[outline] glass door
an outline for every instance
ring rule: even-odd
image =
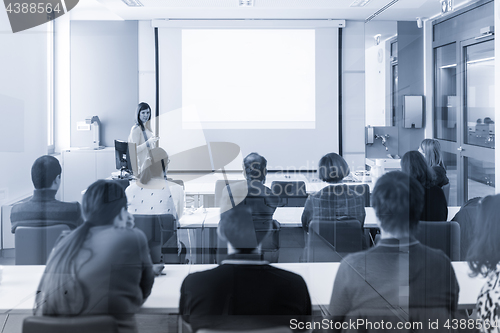
[[[464,118],[464,130],[463,139],[464,143],[461,147],[461,154],[463,158],[464,176],[464,201],[475,197],[495,194],[495,167],[494,163],[495,133],[494,127],[495,115],[494,40],[490,38],[477,40],[475,39],[471,42],[463,42],[464,90],[463,110]]]
[[[494,158],[494,98],[494,41],[492,37],[472,39],[458,43],[451,43],[434,49],[435,68],[434,137],[440,141],[443,152],[444,161],[450,181],[450,191],[449,206],[460,205],[474,197],[494,194],[495,181]]]

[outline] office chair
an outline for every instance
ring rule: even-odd
[[[169,263],[174,264],[183,263],[182,257],[182,251],[185,257],[186,250],[184,245],[180,256],[178,255],[177,236],[177,225],[174,216],[170,214],[148,215],[136,214],[134,218],[135,227],[144,232],[148,241],[148,245],[150,250],[150,255],[153,263]]]
[[[16,228],[15,235],[15,265],[45,265],[50,254],[56,242],[63,231],[69,231],[70,229],[67,225],[63,224],[40,227],[34,227],[20,226]]]
[[[304,181],[273,181],[271,185],[271,191],[285,201],[285,206],[292,207],[304,207],[305,202],[308,196],[306,192],[306,185]]]
[[[91,332],[100,333],[118,333],[117,325],[114,318],[110,316],[82,316],[66,317],[44,316],[31,316],[24,319],[22,329],[22,333],[87,333]]]
[[[357,252],[362,250],[362,238],[361,223],[354,219],[350,220],[313,220],[310,224],[306,247],[306,260],[309,262],[338,262],[349,253]]]
[[[456,221],[445,222],[438,222],[420,221],[417,229],[414,234],[416,239],[420,241],[423,244],[429,247],[442,250],[450,259],[452,261],[460,261],[460,226]]]

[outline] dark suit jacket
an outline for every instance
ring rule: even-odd
[[[48,226],[60,224],[68,225],[73,230],[83,222],[80,203],[76,202],[62,202],[55,199],[56,190],[44,189],[35,189],[33,196],[30,200],[15,205],[11,211],[11,220],[12,226],[11,231],[13,234],[18,226],[28,226],[35,227]]]
[[[244,329],[281,326],[290,326],[290,320],[309,321],[311,313],[311,301],[305,281],[298,275],[269,265],[265,262],[259,261],[260,255],[231,255],[219,266],[211,270],[191,274],[187,276],[182,285],[179,309],[184,320],[191,325],[194,332],[201,328],[218,329],[238,329],[245,327]]]

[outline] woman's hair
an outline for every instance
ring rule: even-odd
[[[318,169],[318,175],[319,179],[329,183],[337,183],[339,182],[350,173],[349,167],[345,160],[339,155],[335,153],[329,153],[322,157],[319,162]]]
[[[499,240],[500,234],[500,224],[498,218],[500,215],[500,195],[485,196],[479,203],[477,209],[478,214],[474,228],[474,231],[470,247],[468,252],[467,259],[474,276],[481,274],[485,276],[496,269],[497,265],[500,261],[500,244]]]
[[[427,163],[432,167],[437,165],[445,168],[441,152],[441,149],[439,141],[432,139],[424,139],[421,144],[420,147],[425,156]]]
[[[402,172],[398,171],[394,171],[385,174],[377,180],[372,195],[372,203],[377,217],[381,224],[381,226],[385,231],[404,234],[415,229],[418,224],[420,215],[424,205],[424,189],[417,180]]]
[[[401,161],[401,168],[403,172],[409,175],[419,181],[421,185],[425,188],[429,188],[433,186],[436,177],[434,171],[427,163],[421,153],[417,151],[408,151],[403,157]]]
[[[92,226],[109,225],[113,223],[115,217],[120,213],[123,208],[127,209],[127,200],[123,188],[116,182],[109,180],[98,180],[89,186],[83,197],[82,208],[85,220],[83,224],[59,241],[50,255],[43,275],[37,290],[34,313],[46,315],[78,315],[83,313],[88,305],[89,295],[84,285],[78,278],[78,269],[75,260],[81,249],[89,230]],[[90,248],[91,255],[89,259],[93,256]]]
[[[136,113],[136,124],[141,127],[142,130],[144,130],[144,127],[148,124],[145,124],[141,121],[140,116],[140,112],[144,110],[150,110],[150,116],[148,120],[152,119],[151,118],[151,109],[148,103],[144,102],[142,102],[138,104],[138,105]]]
[[[160,147],[156,147],[150,150],[150,154],[144,165],[143,171],[140,173],[139,179],[142,184],[146,184],[153,178],[158,178],[166,176],[166,168],[169,161],[168,155],[166,151]]]

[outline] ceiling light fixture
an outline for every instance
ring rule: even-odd
[[[143,7],[143,4],[138,0],[122,0],[127,6],[132,7]]]
[[[374,13],[366,19],[365,18],[365,23],[367,23],[372,20],[377,16],[379,15],[392,6],[398,2],[400,0],[392,0],[392,1],[381,8]]]
[[[253,7],[254,5],[254,0],[239,0],[239,6],[242,7]]]
[[[352,3],[351,3],[350,7],[363,7],[371,1],[372,0],[356,0]]]

